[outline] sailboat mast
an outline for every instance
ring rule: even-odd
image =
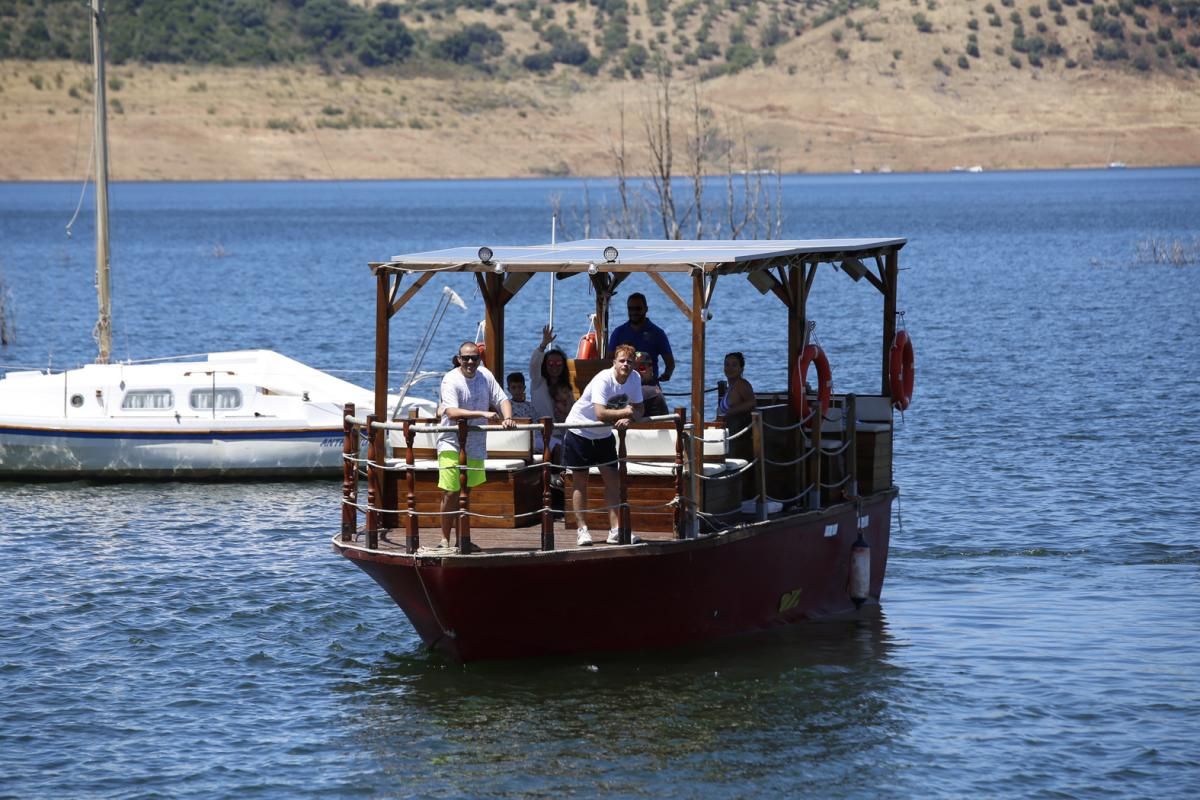
[[[92,36],[95,83],[95,171],[96,175],[95,192],[96,216],[96,284],[99,312],[94,334],[98,344],[97,363],[105,364],[109,362],[112,347],[108,205],[108,163],[106,117],[106,91],[104,68],[105,62],[103,46],[103,14],[100,0],[91,0]]]

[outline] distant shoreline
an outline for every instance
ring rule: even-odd
[[[651,172],[644,126],[655,88],[650,81],[581,81],[562,76],[505,81],[405,78],[383,75],[336,78],[302,70],[133,65],[113,69],[122,87],[109,95],[121,104],[109,114],[110,180],[116,183],[148,181],[358,181],[574,178],[599,181],[617,173],[614,153],[624,144],[629,173]],[[726,155],[709,157],[705,175],[768,169],[787,175],[940,173],[979,165],[984,172],[1102,169],[1117,161],[1138,168],[1200,165],[1200,85],[1194,77],[1146,76],[1100,69],[1029,73],[978,70],[950,81],[917,66],[881,81],[871,64],[838,64],[839,71],[789,73],[781,60],[780,66],[756,68],[697,85],[711,136],[728,144]],[[78,182],[87,171],[91,141],[91,97],[65,88],[86,78],[87,67],[73,62],[5,62],[0,77],[1,182]],[[685,178],[690,84],[684,84],[675,100],[675,177]],[[336,122],[355,114],[357,128]]]

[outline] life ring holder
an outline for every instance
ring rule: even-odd
[[[595,315],[589,315],[589,330],[581,338],[577,350],[577,360],[591,360],[599,358],[598,339],[595,327]]]
[[[805,383],[809,366],[815,363],[818,377],[818,399],[820,411],[823,416],[828,412],[832,394],[832,379],[830,365],[822,348],[816,344],[808,344],[797,359],[796,368],[792,373],[791,400],[791,409],[801,423],[808,418],[809,410],[805,387]]]
[[[892,406],[902,412],[910,405],[914,388],[914,352],[912,340],[906,331],[902,329],[896,332],[889,354],[889,387],[892,398]]]

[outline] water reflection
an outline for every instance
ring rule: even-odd
[[[882,611],[860,620],[810,624],[709,646],[662,652],[460,666],[426,653],[391,656],[361,682],[339,687],[349,702],[356,735],[384,772],[400,763],[417,785],[438,786],[449,793],[477,791],[484,780],[490,793],[558,792],[585,783],[635,795],[674,792],[677,780],[706,793],[743,792],[746,781],[774,783],[817,774],[837,785],[853,780],[855,756],[886,745],[905,728],[903,718],[892,711],[892,693],[901,690],[902,671],[889,655],[895,644]]]

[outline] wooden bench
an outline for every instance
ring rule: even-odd
[[[892,450],[893,418],[890,397],[876,395],[856,395],[856,437],[855,458],[859,495],[866,495],[889,488],[892,484]],[[845,395],[836,395],[822,423],[822,449],[828,451],[840,449],[847,435],[845,415]],[[846,452],[840,454],[823,456],[822,469],[822,483],[829,484],[839,481],[845,476],[847,463]],[[839,502],[843,497],[840,489],[822,489],[822,503]]]
[[[533,436],[529,430],[487,431],[488,458],[484,461],[485,483],[470,490],[470,509],[473,514],[485,515],[490,518],[472,517],[472,524],[491,527],[522,527],[539,523],[542,504],[542,485],[541,470],[529,468],[534,462],[532,450]],[[415,474],[415,504],[418,515],[418,525],[422,527],[439,527],[442,492],[437,485],[439,476],[436,446],[437,433],[419,431],[414,438],[413,467]],[[396,494],[400,508],[407,508],[407,484],[406,451],[402,431],[390,431],[389,441],[393,454],[387,461],[390,471],[386,474],[396,485]],[[421,425],[437,425],[436,420],[421,420]]]
[[[676,495],[675,461],[676,457],[676,432],[673,423],[647,423],[645,427],[630,428],[626,435],[628,489],[627,493],[632,527],[635,532],[670,531],[674,529],[674,508],[669,505]],[[713,478],[745,466],[746,460],[729,458],[726,430],[714,424],[705,427],[702,475]],[[735,479],[723,480],[699,480],[700,508],[707,514],[722,514],[737,510],[740,506],[741,481]],[[588,474],[588,508],[604,507],[604,492],[603,481],[597,468],[591,468]],[[590,511],[584,516],[590,530],[602,532],[609,530],[607,511]],[[692,491],[690,477],[684,474],[684,497],[690,497]],[[566,484],[570,491],[570,472]]]

